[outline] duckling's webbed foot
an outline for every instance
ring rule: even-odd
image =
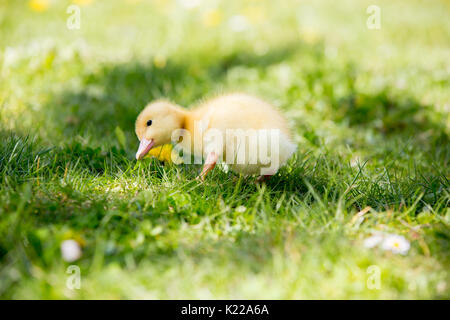
[[[212,170],[215,166],[217,161],[218,161],[219,156],[217,153],[213,152],[212,152],[208,154],[204,165],[200,174],[196,179],[197,180],[199,180],[204,181],[206,174]]]

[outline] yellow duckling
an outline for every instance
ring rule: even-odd
[[[201,163],[201,159],[206,158],[205,163],[199,178],[203,180],[206,174],[218,163],[226,163],[233,171],[246,175],[270,176],[276,173],[281,166],[285,164],[295,151],[296,147],[292,140],[287,122],[283,117],[274,107],[260,99],[246,94],[235,93],[216,97],[201,104],[192,110],[188,110],[164,100],[158,100],[147,105],[137,118],[135,130],[140,143],[136,156],[138,160],[143,158],[152,148],[170,143],[176,144],[174,150],[183,150],[184,163],[190,163],[190,155],[194,155],[195,163]]]

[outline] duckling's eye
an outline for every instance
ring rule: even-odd
[[[147,122],[147,126],[151,126],[152,124],[152,120],[148,120]]]

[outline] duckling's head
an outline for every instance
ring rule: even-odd
[[[135,131],[137,136],[140,141],[140,145],[136,155],[136,159],[141,159],[154,147],[170,143],[172,132],[175,130],[183,127],[185,119],[185,111],[180,107],[167,101],[158,100],[147,105],[137,118],[135,126]]]

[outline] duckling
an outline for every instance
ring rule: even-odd
[[[287,122],[279,112],[270,104],[256,97],[240,93],[232,93],[211,99],[190,110],[181,107],[166,100],[158,100],[147,105],[137,118],[136,122],[135,131],[140,143],[136,156],[138,160],[143,158],[152,148],[174,142],[178,148],[183,150],[184,159],[190,159],[190,155],[194,155],[195,159],[206,159],[201,172],[197,179],[204,180],[205,176],[215,167],[216,163],[226,163],[231,170],[246,175],[259,175],[263,177],[269,177],[273,175],[283,166],[296,150]]]

